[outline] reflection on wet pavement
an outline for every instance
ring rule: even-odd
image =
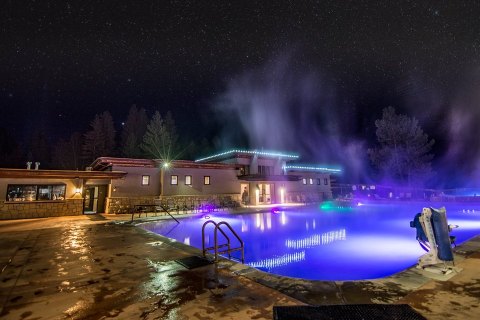
[[[58,227],[53,227],[11,232],[2,230],[0,246],[11,249],[2,252],[1,260],[4,270],[1,274],[0,287],[1,306],[0,317],[10,319],[96,319],[105,318],[144,319],[219,319],[238,319],[255,317],[259,319],[270,319],[273,303],[278,300],[283,304],[299,303],[272,290],[245,279],[241,281],[227,270],[221,270],[215,264],[189,271],[174,261],[189,254],[166,243],[157,236],[124,224],[96,222],[92,224],[82,223],[65,223]]]
[[[276,276],[224,260],[219,263],[188,270],[174,260],[200,254],[198,250],[147,232],[128,223],[79,217],[75,220],[64,218],[40,219],[25,223],[0,223],[0,319],[104,319],[108,318],[133,319],[272,319],[272,306],[277,305],[298,305],[304,303],[314,305],[380,303],[407,303],[430,319],[455,319],[476,318],[480,312],[480,273],[480,238],[475,238],[457,248],[458,267],[464,270],[449,279],[438,279],[413,268],[391,277],[369,281],[310,281]]]

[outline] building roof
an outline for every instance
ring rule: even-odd
[[[82,179],[119,179],[124,177],[127,173],[122,171],[88,171],[66,170],[42,170],[22,169],[18,169],[0,168],[0,178],[26,178],[49,179],[73,179],[77,178]]]
[[[296,154],[283,152],[271,151],[244,150],[238,149],[234,149],[205,157],[195,160],[195,162],[206,162],[223,160],[228,159],[245,156],[249,156],[250,157],[256,155],[260,157],[271,158],[282,158],[292,160],[298,159],[299,156]]]
[[[113,166],[118,167],[140,167],[157,168],[163,165],[168,164],[164,160],[160,159],[140,159],[126,158],[104,157],[100,157],[93,162],[91,166],[93,170],[97,171],[103,171],[112,168]],[[198,163],[194,161],[188,160],[175,160],[168,162],[169,166],[176,168],[189,168],[212,169],[235,169],[239,167],[239,166],[235,164],[215,163],[210,162],[208,163]]]
[[[112,167],[114,165],[118,167],[158,167],[158,161],[150,159],[140,159],[128,158],[106,157],[99,157],[90,165],[94,171],[102,171]]]
[[[324,173],[339,174],[343,171],[342,170],[337,168],[329,168],[324,166],[318,165],[286,165],[282,168],[287,172],[319,172]]]

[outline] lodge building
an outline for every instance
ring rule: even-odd
[[[337,174],[340,170],[317,166],[290,164],[298,159],[298,155],[279,152],[268,152],[252,150],[230,150],[193,161],[187,160],[174,160],[168,162],[164,160],[118,158],[114,157],[101,157],[95,160],[86,171],[66,170],[13,169],[0,169],[0,193],[5,194],[5,200],[0,205],[0,219],[12,219],[84,214],[89,213],[129,213],[135,208],[142,204],[166,206],[172,210],[192,210],[204,206],[224,207],[237,206],[256,206],[276,204],[318,202],[332,197],[331,186],[331,174]]]

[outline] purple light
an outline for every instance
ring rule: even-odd
[[[315,280],[354,280],[379,278],[387,276],[416,265],[418,259],[424,252],[415,238],[415,230],[409,226],[415,214],[432,203],[398,203],[376,205],[354,206],[346,213],[340,210],[326,210],[300,208],[287,210],[276,207],[265,213],[239,214],[217,214],[211,218],[217,222],[227,221],[237,232],[245,243],[245,255],[246,263],[260,268],[265,271],[285,276]],[[450,234],[456,237],[458,245],[480,233],[480,205],[467,204],[464,208],[461,204],[447,203],[448,224],[460,225],[458,229],[454,229]],[[200,231],[204,219],[187,218],[182,220],[182,224],[167,221],[156,224],[145,224],[144,228],[183,242],[188,237],[192,246],[202,248]],[[206,235],[208,241],[212,242],[212,235]],[[470,213],[462,212],[468,206]]]

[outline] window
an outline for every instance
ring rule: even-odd
[[[185,178],[185,185],[191,185],[192,183],[192,176],[190,175],[186,175]]]
[[[178,176],[176,175],[172,175],[171,178],[171,185],[177,185],[178,183]]]
[[[66,188],[66,184],[60,184],[58,185],[8,185],[7,190],[6,201],[42,201],[61,200],[65,199]]]
[[[317,178],[317,185],[321,185],[321,179],[319,178]]]
[[[272,174],[273,172],[273,167],[268,166],[264,166],[260,165],[258,167],[258,174],[263,175],[267,175],[267,176]]]
[[[250,171],[249,166],[242,166],[240,169],[240,175],[249,175],[250,173]]]
[[[309,184],[312,185],[313,185],[313,179],[311,178],[309,178]]]
[[[204,185],[210,185],[210,176],[204,176]]]
[[[304,178],[303,177],[302,182],[305,186],[307,184],[307,180],[308,179]]]
[[[324,178],[324,184],[327,185],[328,185],[328,178]]]
[[[149,185],[150,180],[150,176],[148,175],[142,175],[142,185]]]

